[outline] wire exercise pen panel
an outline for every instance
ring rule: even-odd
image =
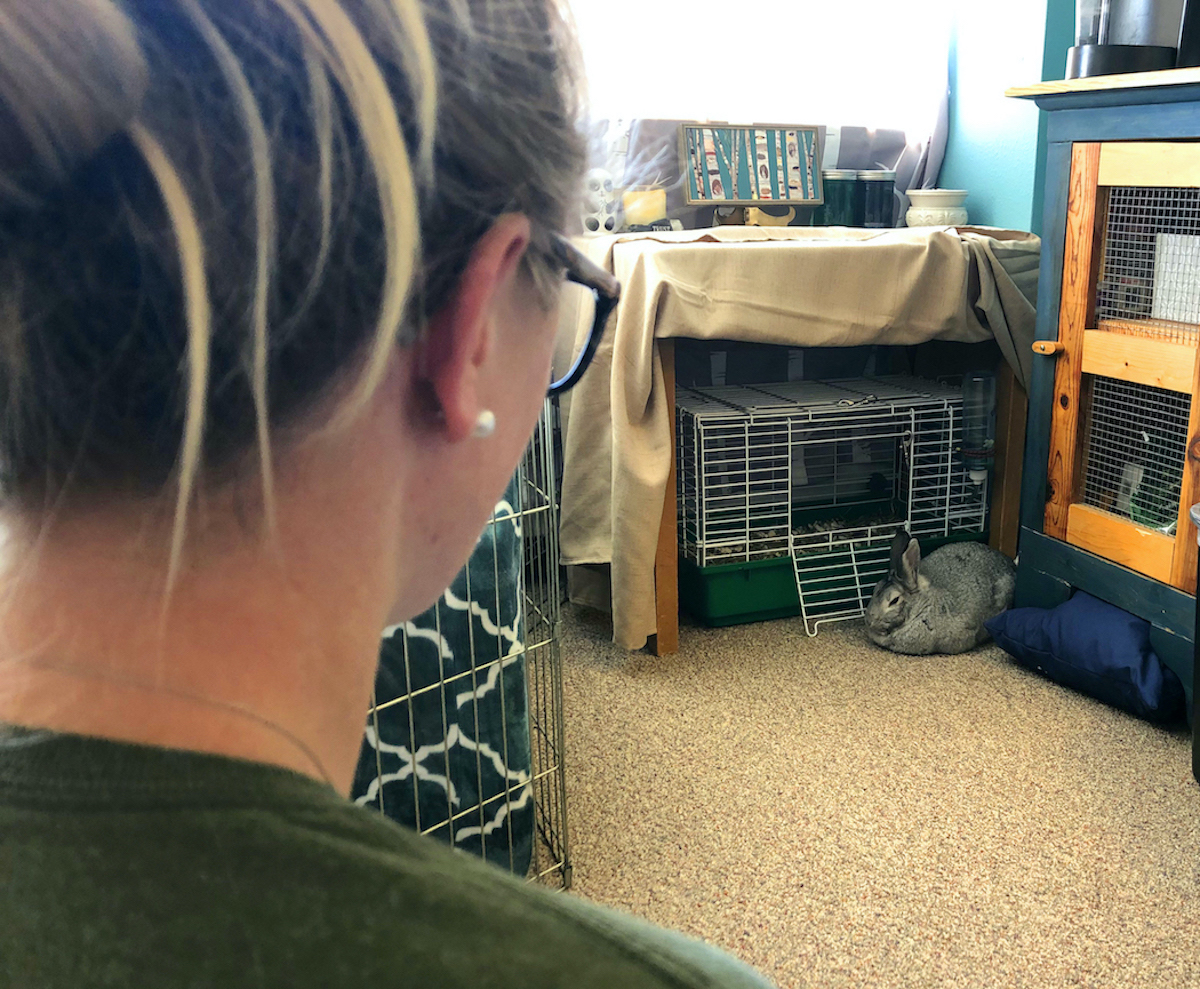
[[[1186,459],[1191,395],[1096,375],[1092,380],[1090,412],[1085,443],[1084,503],[1169,534],[1175,534]]]
[[[1102,261],[1096,292],[1096,323],[1101,329],[1195,345],[1200,339],[1200,188],[1173,188],[1114,187],[1109,189]]]
[[[571,882],[563,765],[562,683],[558,639],[560,596],[557,538],[557,492],[553,409],[549,403],[534,439],[468,563],[434,608],[401,626],[385,630],[381,662],[354,789],[356,803],[373,806],[398,822],[525,877],[566,887]]]
[[[528,693],[535,838],[530,877],[567,888],[571,882],[564,760],[565,729],[563,708],[561,656],[558,637],[563,593],[560,581],[558,522],[558,493],[561,489],[561,433],[557,400],[549,400],[518,474],[524,486],[523,521],[523,578],[521,590],[526,616],[526,680]]]
[[[683,557],[700,567],[732,565],[792,556],[801,610],[811,635],[821,623],[861,615],[873,584],[886,572],[888,545],[898,525],[926,538],[981,533],[986,525],[986,486],[972,483],[956,455],[962,432],[960,391],[930,382],[898,377],[780,384],[733,388],[680,389],[677,398],[679,541]]]

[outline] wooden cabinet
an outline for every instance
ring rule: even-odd
[[[1200,363],[1200,143],[1164,142],[1076,142],[1072,144],[1057,338],[1048,352],[1055,360],[1043,533],[1189,593],[1196,592],[1197,543],[1187,512],[1200,498],[1200,444],[1200,401],[1193,402]]]
[[[1157,654],[1179,675],[1193,701],[1197,535],[1186,510],[1200,499],[1200,312],[1193,311],[1200,296],[1200,70],[1188,69],[1038,84],[1008,94],[1034,100],[1046,113],[1047,146],[1037,333],[1022,484],[1017,605],[1054,606],[1078,588],[1149,620]]]

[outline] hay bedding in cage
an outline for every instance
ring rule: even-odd
[[[791,555],[805,556],[828,551],[830,537],[850,536],[882,527],[891,531],[907,523],[902,514],[893,511],[876,513],[865,517],[840,517],[824,519],[795,526],[790,531],[792,549],[788,548],[789,529],[783,528],[768,529],[756,534],[756,540],[707,547],[707,557],[711,565],[719,565],[724,562],[741,562],[749,557],[761,559],[785,558]],[[781,549],[761,550],[756,547],[764,543],[775,545],[783,544]]]
[[[879,529],[887,530],[890,536],[896,528],[906,525],[906,520],[902,514],[895,512],[880,512],[864,517],[826,519],[793,529],[793,555],[802,556],[827,552],[831,541],[836,541],[839,536],[845,538],[860,538]]]

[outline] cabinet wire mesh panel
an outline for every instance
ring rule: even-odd
[[[1173,536],[1177,528],[1181,489],[1185,466],[1191,398],[1187,394],[1097,375],[1091,383],[1090,412],[1086,437],[1083,503]]]
[[[887,573],[890,540],[900,524],[922,538],[957,538],[983,533],[987,517],[987,484],[973,484],[957,455],[962,435],[961,390],[920,379],[890,377],[678,390],[676,401],[680,548],[682,556],[700,568],[791,557],[806,632],[814,636],[823,623],[861,616],[877,581]]]
[[[539,426],[515,476],[468,563],[433,609],[407,623],[385,630],[381,661],[354,788],[355,800],[454,848],[471,852],[518,875],[566,889],[571,880],[563,756],[564,736],[559,631],[561,591],[557,532],[556,406],[548,402]]]
[[[1096,312],[1099,329],[1194,344],[1200,333],[1200,188],[1112,187],[1108,191],[1103,258],[1096,291]]]
[[[1200,341],[1200,188],[1121,187],[1108,188],[1102,259],[1096,285],[1096,316],[1099,330],[1194,346]],[[1089,373],[1083,381],[1086,421],[1082,502],[1170,536],[1178,530],[1181,492],[1186,466],[1191,396],[1185,392]]]

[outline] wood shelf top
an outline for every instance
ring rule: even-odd
[[[1052,80],[1025,86],[1012,87],[1005,92],[1006,97],[1021,98],[1034,98],[1061,94],[1165,87],[1200,83],[1200,66],[1156,71],[1116,74],[1064,80]]]

